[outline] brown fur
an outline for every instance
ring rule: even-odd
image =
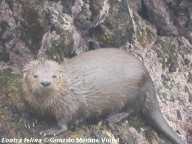
[[[177,144],[182,144],[181,141],[173,130],[168,126],[161,113],[159,107],[152,82],[146,69],[141,62],[131,55],[122,50],[112,49],[101,49],[93,51],[87,52],[68,60],[68,62],[62,65],[60,65],[55,62],[47,60],[43,61],[33,61],[26,65],[24,69],[24,77],[23,86],[25,94],[25,100],[33,107],[43,114],[48,114],[54,116],[58,122],[58,125],[62,127],[76,121],[93,117],[98,117],[110,114],[122,112],[123,110],[127,112],[134,110],[138,112],[142,112],[146,118],[158,131],[163,133],[172,141]],[[42,80],[50,82],[50,86],[46,87],[41,85]],[[35,74],[39,77],[34,78]],[[56,77],[52,78],[54,74]]]

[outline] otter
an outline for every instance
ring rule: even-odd
[[[51,60],[35,60],[25,65],[24,70],[23,83],[23,87],[25,95],[24,98],[28,105],[32,107],[42,114],[54,116],[60,129],[54,132],[58,134],[67,130],[69,124],[91,118],[99,118],[103,116],[125,112],[129,113],[129,112],[134,111],[143,115],[147,122],[159,132],[164,134],[167,138],[175,144],[184,144],[177,134],[168,125],[161,113],[152,80],[143,63],[136,58],[134,56],[123,50],[112,48],[104,48],[86,52],[67,60],[67,62],[60,64]]]

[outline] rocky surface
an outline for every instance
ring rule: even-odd
[[[40,0],[35,0],[31,1],[27,0],[0,0],[0,85],[0,136],[5,137],[41,137],[37,134],[42,130],[47,128],[48,124],[41,120],[36,120],[33,116],[25,117],[21,116],[24,112],[20,96],[22,95],[20,87],[21,73],[21,69],[24,64],[32,59],[42,56],[46,56],[61,62],[66,57],[72,57],[86,51],[98,48],[111,47],[116,47],[126,49],[143,61],[149,71],[154,83],[162,111],[168,122],[187,144],[192,144],[192,24],[192,2],[189,0],[127,0],[109,0]],[[110,127],[101,122],[93,125],[85,125],[74,128],[70,131],[59,137],[90,137],[100,139],[103,137],[116,138],[112,143],[121,143],[146,144],[169,143],[166,139],[147,126],[140,118],[136,116]]]

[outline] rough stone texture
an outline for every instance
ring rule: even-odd
[[[191,131],[191,91],[192,85],[189,80],[191,76],[191,62],[192,48],[190,42],[186,38],[182,37],[158,37],[155,43],[151,49],[147,49],[137,48],[132,50],[136,56],[141,56],[145,64],[149,71],[154,83],[159,100],[162,112],[170,125],[181,135],[183,139],[186,139],[186,135]]]
[[[143,17],[147,19],[156,26],[159,34],[162,35],[177,35],[177,30],[173,23],[172,19],[171,21],[171,16],[167,5],[166,5],[165,1],[159,0],[143,0],[143,5],[141,13],[143,16]]]
[[[2,86],[0,88],[0,136],[11,136],[9,137],[22,136],[39,137],[38,132],[47,128],[48,124],[42,121],[30,120],[32,117],[26,118],[21,116],[22,110],[16,108],[20,103],[18,98],[19,92],[15,73],[21,73],[21,67],[27,62],[36,57],[44,56],[61,62],[66,57],[71,57],[92,49],[112,46],[126,49],[135,55],[144,62],[153,80],[162,111],[169,124],[175,129],[188,144],[192,144],[192,24],[192,0],[129,0],[127,5],[127,0],[40,0],[19,0],[0,0],[0,83]],[[77,127],[60,137],[93,137],[97,138],[106,137],[113,137],[120,139],[113,143],[154,144],[161,142],[166,144],[169,142],[162,136],[160,136],[153,130],[136,118],[129,118],[128,121],[124,121],[110,128],[104,124],[92,125],[87,127],[86,125]],[[24,125],[23,121],[30,124]]]
[[[142,0],[142,7],[140,12],[141,16],[149,21],[155,25],[158,31],[158,34],[163,36],[178,35],[184,36],[191,41],[192,41],[191,28],[192,8],[190,7],[192,6],[192,2],[189,0],[175,0],[177,1],[171,0]]]

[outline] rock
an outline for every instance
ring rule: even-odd
[[[192,8],[192,4],[191,0],[128,0],[128,5],[126,0],[94,0],[90,1],[86,0],[35,0],[31,1],[25,0],[0,0],[0,72],[8,72],[20,74],[22,65],[32,59],[43,56],[62,62],[65,57],[72,57],[86,51],[98,48],[109,47],[116,47],[128,50],[143,61],[152,77],[160,105],[164,116],[174,130],[178,132],[182,139],[191,143],[191,127],[192,79]],[[159,142],[168,143],[166,139],[158,135],[152,130],[148,129],[147,125],[138,123],[131,125],[131,121],[128,117],[128,123],[125,121],[115,126],[116,130],[108,128],[104,125],[96,130],[93,128],[89,132],[89,126],[86,125],[73,128],[80,131],[81,136],[91,137],[98,133],[102,136],[106,136],[119,138],[120,142],[141,143],[141,139],[146,144]],[[14,100],[7,99],[7,95],[15,95],[4,87],[0,92],[0,115],[2,111],[9,118],[0,120],[0,134],[11,136],[15,136],[22,133],[22,136],[33,136],[37,137],[37,133],[44,128],[50,127],[49,125],[41,121],[37,126],[29,130],[25,129],[16,122],[20,119],[15,120],[11,118],[11,111],[6,110],[14,104]],[[101,133],[103,128],[110,133],[105,134]],[[11,121],[15,122],[13,128],[9,127]],[[60,137],[70,136],[70,132]],[[7,80],[14,79],[11,75]],[[10,90],[16,90],[16,88]]]
[[[30,60],[32,58],[32,54],[30,53],[29,48],[23,40],[21,36],[22,31],[18,29],[20,28],[20,26],[19,22],[17,22],[20,17],[21,5],[15,1],[1,1],[0,8],[0,45],[1,43],[0,57],[1,61],[3,61],[12,65],[12,66],[19,67],[21,68],[25,62]]]
[[[168,37],[158,37],[156,42],[151,49],[136,48],[134,52],[142,58],[151,75],[155,85],[157,94],[159,98],[160,105],[162,109],[161,110],[171,126],[184,138],[186,139],[187,132],[187,128],[184,127],[189,124],[187,116],[188,115],[190,116],[189,112],[191,108],[191,103],[189,100],[191,96],[191,92],[190,90],[192,86],[187,80],[191,77],[188,73],[192,70],[190,66],[184,65],[185,58],[191,59],[192,51],[191,45],[187,39],[183,37],[176,37],[172,38]],[[170,71],[170,67],[172,64],[177,65],[175,71]],[[192,62],[190,59],[188,64]]]
[[[166,36],[166,35],[170,36],[171,35],[178,35],[178,32],[176,27],[175,27],[170,14],[169,9],[164,1],[160,0],[143,0],[143,9],[142,13],[145,18],[155,25],[158,31],[158,34]]]
[[[103,9],[101,10],[105,11],[103,16],[104,18],[103,22],[97,27],[93,33],[92,33],[96,40],[100,42],[101,47],[108,47],[112,46],[119,47],[123,45],[125,45],[128,40],[132,40],[133,36],[132,36],[134,29],[133,31],[133,26],[131,23],[131,18],[129,15],[126,3],[122,1],[117,1],[113,0],[109,1],[105,0],[103,3]]]

